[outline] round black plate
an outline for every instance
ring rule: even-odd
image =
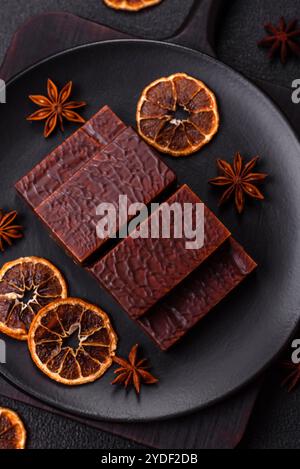
[[[98,304],[111,315],[120,339],[119,355],[127,354],[134,343],[140,343],[153,365],[153,371],[160,379],[159,386],[144,387],[140,397],[109,385],[113,376],[112,368],[100,381],[90,385],[70,389],[52,382],[33,365],[25,344],[7,339],[7,363],[0,368],[1,373],[19,387],[44,401],[69,411],[93,418],[128,421],[160,419],[194,411],[225,397],[257,375],[279,352],[295,329],[300,315],[300,234],[300,146],[291,129],[273,104],[258,90],[238,74],[215,60],[196,52],[180,47],[147,41],[114,41],[77,48],[52,58],[32,68],[12,81],[8,87],[7,104],[0,106],[1,206],[7,209],[17,209],[22,215],[22,221],[26,228],[25,238],[0,257],[3,262],[25,255],[44,256],[61,268],[69,282],[71,294]],[[181,71],[203,80],[215,91],[220,105],[221,127],[218,135],[208,147],[192,157],[181,159],[162,157],[177,173],[180,182],[189,184],[218,215],[259,264],[258,272],[250,278],[200,324],[177,346],[168,353],[161,353],[119,307],[82,268],[76,266],[50,238],[44,227],[14,191],[13,183],[73,131],[74,127],[70,126],[65,136],[58,133],[46,142],[42,135],[42,124],[28,124],[24,118],[34,110],[26,96],[45,92],[46,79],[50,77],[61,86],[72,78],[75,85],[75,98],[87,100],[86,118],[90,116],[106,103],[128,124],[134,125],[136,104],[142,89],[156,78]],[[220,157],[230,160],[238,149],[247,159],[259,154],[262,158],[259,170],[270,173],[270,177],[263,189],[266,195],[265,203],[249,203],[243,216],[238,218],[232,204],[221,210],[218,207],[218,193],[207,184],[208,179],[216,175],[216,159]]]

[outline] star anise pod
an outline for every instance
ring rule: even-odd
[[[137,344],[133,346],[130,352],[128,360],[118,357],[114,357],[114,362],[121,366],[114,373],[118,375],[111,384],[120,384],[124,385],[126,389],[133,385],[138,395],[140,393],[141,383],[150,385],[159,382],[149,371],[149,366],[147,366],[147,359],[138,359],[137,354],[139,345]]]
[[[287,24],[284,18],[282,17],[279,22],[279,24],[277,27],[270,23],[265,25],[265,29],[268,34],[269,35],[257,43],[260,46],[270,48],[270,52],[269,55],[272,60],[278,52],[279,53],[282,64],[285,64],[287,60],[289,54],[293,54],[300,57],[300,46],[296,39],[300,37],[300,29],[298,29],[298,20],[296,19],[292,21]]]
[[[11,246],[13,239],[18,239],[23,237],[23,234],[21,232],[23,228],[22,226],[14,224],[15,220],[17,216],[17,212],[13,211],[5,213],[0,208],[0,251],[4,252],[5,244],[6,243]]]
[[[246,164],[243,163],[243,159],[239,152],[237,152],[234,158],[233,165],[224,160],[218,160],[217,165],[220,171],[224,175],[211,179],[209,182],[214,185],[228,187],[224,193],[220,201],[220,205],[228,201],[233,194],[235,195],[235,201],[236,207],[239,213],[243,212],[245,204],[245,194],[251,197],[259,200],[263,200],[264,196],[254,184],[255,183],[260,183],[266,179],[267,174],[261,173],[256,173],[252,172],[260,157],[256,157]]]
[[[300,381],[300,364],[295,364],[292,362],[283,362],[282,365],[287,369],[292,370],[290,373],[282,383],[282,386],[288,385],[288,391],[291,392],[294,390]]]
[[[64,131],[63,119],[77,123],[85,123],[85,119],[72,109],[83,108],[87,102],[79,101],[80,102],[72,101],[68,101],[71,94],[73,85],[72,81],[66,84],[59,93],[57,86],[48,78],[47,88],[48,96],[36,95],[30,95],[29,99],[42,108],[31,115],[26,119],[29,121],[39,121],[46,120],[44,131],[44,137],[48,138],[55,129],[59,122],[62,131]]]

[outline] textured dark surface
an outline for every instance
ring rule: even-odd
[[[117,117],[111,110],[105,107],[81,128],[75,132],[65,141],[47,156],[26,175],[16,183],[16,188],[19,192],[29,204],[34,209],[44,201],[60,187],[64,183],[83,165],[88,161],[100,150],[114,139],[121,131],[125,129],[125,125]]]
[[[196,268],[204,261],[228,238],[230,234],[226,227],[221,223],[209,209],[205,207],[204,215],[205,219],[204,238],[204,246],[199,249],[187,249],[186,244],[189,240],[185,236],[174,238],[175,229],[173,216],[170,218],[171,222],[170,238],[158,238],[150,237],[144,238],[128,237],[118,245],[90,269],[93,274],[107,291],[112,294],[129,316],[134,319],[143,316],[145,312],[171,291]],[[169,205],[179,204],[182,209],[181,219],[183,224],[187,222],[183,217],[184,204],[192,204],[192,226],[196,226],[196,206],[202,202],[197,195],[187,186],[183,186],[165,202]],[[161,213],[162,220],[168,220],[167,215],[160,209],[143,222],[139,230],[143,230],[146,226],[150,234],[153,224],[153,220],[157,220],[157,213]]]
[[[31,16],[45,12],[54,11],[67,11],[78,15],[121,30],[128,33],[138,35],[149,38],[161,38],[171,36],[179,29],[191,10],[194,0],[164,0],[161,5],[138,13],[117,12],[105,6],[101,0],[28,0],[0,0],[1,16],[1,32],[0,51],[2,60],[13,34],[18,27]]]
[[[170,408],[192,410],[191,406],[215,401],[253,377],[268,364],[286,343],[299,318],[298,264],[299,240],[296,228],[299,222],[299,143],[285,121],[263,94],[222,64],[195,52],[163,44],[136,42],[113,43],[86,47],[60,56],[37,67],[9,86],[8,103],[0,112],[4,112],[5,131],[1,140],[3,206],[15,204],[15,209],[22,210],[31,233],[14,246],[14,257],[31,249],[56,262],[69,280],[72,295],[85,297],[107,310],[114,320],[117,332],[122,331],[119,353],[126,355],[132,344],[140,341],[151,361],[158,377],[163,376],[159,386],[146,388],[138,405],[131,393],[127,398],[121,393],[111,394],[106,387],[109,377],[75,392],[59,388],[35,373],[27,356],[10,340],[8,350],[12,359],[0,370],[13,381],[19,376],[19,385],[54,405],[60,405],[70,412],[85,408],[85,415],[103,418],[109,409],[110,417],[123,419],[162,416],[171,417]],[[243,218],[239,218],[230,205],[219,212],[221,218],[261,267],[256,274],[222,305],[222,314],[217,319],[212,315],[189,335],[189,342],[183,341],[167,354],[162,354],[100,287],[71,262],[47,235],[28,208],[16,198],[12,201],[11,182],[19,173],[24,174],[28,165],[33,164],[45,143],[24,121],[24,110],[28,105],[26,97],[32,88],[39,88],[48,74],[63,82],[67,73],[84,86],[82,91],[91,107],[100,106],[105,99],[126,123],[134,123],[135,104],[142,89],[153,77],[171,73],[180,68],[200,76],[218,95],[222,112],[222,126],[215,140],[200,153],[188,159],[169,159],[169,164],[176,170],[181,182],[188,183],[213,210],[218,210],[218,198],[206,181],[215,174],[216,157],[222,156],[229,159],[237,148],[249,158],[257,153],[262,156],[261,170],[273,173],[266,191],[266,201],[262,204],[249,204]],[[175,386],[180,388],[175,401],[169,397]],[[18,139],[10,144],[18,125]],[[5,261],[11,254],[10,250],[2,256]],[[102,86],[95,83],[95,75]],[[115,70],[112,76],[106,70]],[[274,131],[280,138],[274,139]],[[10,165],[14,158],[17,164]],[[268,329],[268,340],[264,339]],[[248,128],[245,134],[245,120]]]
[[[25,433],[22,421],[20,420],[18,416],[13,413],[8,409],[0,409],[0,450],[10,450],[23,448],[25,441]]]
[[[30,351],[38,367],[47,374],[51,375],[53,379],[64,384],[85,384],[101,377],[107,369],[111,366],[116,347],[116,337],[109,320],[105,313],[92,305],[79,301],[65,300],[65,302],[56,306],[51,306],[44,312],[40,321],[33,323],[29,336]],[[75,333],[78,343],[72,348],[68,341]]]
[[[226,13],[222,18],[218,44],[224,43],[222,54],[227,61],[234,61],[241,70],[245,69],[256,70],[258,76],[267,76],[274,82],[284,82],[289,86],[292,79],[298,77],[297,62],[293,66],[289,65],[285,68],[278,66],[278,76],[274,74],[262,51],[259,67],[254,67],[257,61],[257,55],[256,43],[258,30],[254,26],[251,19],[259,13],[264,22],[266,17],[276,21],[277,13],[273,14],[274,7],[280,9],[280,14],[291,16],[298,15],[300,0],[259,1],[258,10],[252,8],[253,3],[248,1],[234,0],[227,3]],[[247,448],[265,448],[270,447],[299,448],[299,413],[300,391],[288,395],[285,390],[280,390],[279,384],[281,377],[274,371],[269,377],[262,393],[247,436],[245,440]],[[14,405],[22,414],[30,429],[31,438],[30,447],[41,448],[84,448],[91,447],[116,448],[135,447],[136,445],[79,424],[62,417],[54,416],[46,412],[36,410],[22,404],[12,403],[11,399],[2,400],[0,405]],[[18,24],[36,8],[43,9],[48,7],[51,3],[34,0],[7,0],[1,2],[2,9],[1,36],[1,50],[4,51],[8,44],[12,33]],[[291,105],[289,90],[287,90],[287,99],[283,101],[296,127],[298,121],[297,112],[297,106]],[[88,3],[83,4],[81,0],[72,0],[65,2],[67,8],[77,12],[76,8],[84,8]],[[246,43],[238,40],[249,23],[250,29]],[[161,15],[158,20],[165,26],[165,18]],[[232,24],[230,20],[234,10],[235,14]],[[281,97],[278,89],[277,98],[280,103]],[[57,7],[61,7],[62,2],[56,1]],[[250,20],[245,22],[245,13]],[[246,48],[251,45],[251,54]],[[179,5],[183,5],[182,0],[178,1]],[[231,47],[232,41],[235,48]],[[283,87],[282,94],[286,91]],[[178,432],[182,435],[182,429]]]
[[[165,350],[169,348],[173,345],[181,338],[198,322],[202,319],[235,288],[248,275],[255,269],[256,265],[239,244],[232,237],[223,246],[194,272],[173,292],[164,299],[145,316],[139,319],[139,323],[142,327],[157,344],[161,348]]]
[[[224,0],[226,7],[223,15],[220,21],[220,26],[217,38],[217,56],[223,61],[243,73],[290,87],[293,80],[299,77],[299,59],[292,57],[284,67],[277,57],[271,64],[268,56],[268,50],[257,47],[257,42],[265,36],[264,24],[269,23],[278,24],[280,17],[283,16],[289,21],[297,17],[300,22],[300,0],[253,0],[249,1],[233,0]]]
[[[77,172],[72,178],[36,209],[36,212],[67,251],[79,262],[85,262],[99,248],[108,240],[108,236],[100,238],[97,234],[97,224],[102,218],[96,213],[98,205],[107,203],[112,204],[116,211],[116,232],[126,224],[126,220],[119,218],[119,195],[127,196],[128,204],[139,203],[147,204],[155,199],[176,180],[176,176],[155,153],[141,139],[133,130],[129,128],[119,135],[112,144],[108,146]],[[110,234],[115,235],[115,231]]]
[[[16,183],[16,188],[32,208],[36,208],[40,204],[66,181],[78,168],[92,157],[96,153],[99,148],[98,144],[89,138],[83,130],[79,129],[72,136],[45,158],[26,175]]]

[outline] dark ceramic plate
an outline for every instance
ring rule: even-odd
[[[61,268],[69,282],[72,296],[82,297],[103,307],[111,315],[120,339],[119,355],[127,354],[132,344],[140,343],[153,365],[153,371],[161,379],[158,386],[144,387],[139,400],[133,391],[128,394],[110,386],[113,374],[112,369],[99,381],[91,385],[70,389],[54,383],[40,373],[32,363],[25,344],[7,339],[7,363],[0,368],[2,374],[20,388],[40,399],[68,411],[99,419],[130,421],[160,419],[195,411],[228,396],[261,372],[281,350],[295,329],[300,315],[300,203],[300,146],[292,130],[273,104],[259,91],[241,76],[217,61],[201,54],[181,47],[145,41],[117,41],[81,47],[54,57],[32,68],[12,81],[8,87],[7,105],[0,105],[1,204],[2,208],[16,208],[22,215],[22,221],[26,228],[26,237],[1,256],[3,262],[25,255],[44,256]],[[61,85],[72,78],[75,85],[75,97],[88,101],[87,118],[105,104],[109,104],[126,123],[134,125],[136,104],[140,93],[145,86],[155,79],[179,71],[191,74],[204,80],[216,93],[220,104],[221,120],[220,132],[210,145],[198,154],[184,159],[163,158],[176,172],[180,182],[189,184],[219,216],[260,265],[258,271],[217,308],[178,345],[168,353],[161,353],[118,306],[83,269],[75,265],[51,239],[45,229],[14,191],[14,182],[64,139],[59,132],[46,142],[42,136],[42,124],[28,124],[25,118],[33,109],[27,98],[29,94],[43,93],[48,76]],[[244,216],[238,217],[232,205],[220,210],[218,206],[218,193],[207,185],[207,180],[216,174],[216,160],[219,156],[230,160],[237,149],[248,158],[258,154],[263,158],[259,170],[268,172],[271,176],[264,188],[267,200],[263,203],[249,203]],[[70,126],[68,134],[75,129]]]

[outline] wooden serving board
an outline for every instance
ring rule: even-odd
[[[171,420],[146,423],[136,423],[128,424],[101,422],[93,420],[88,420],[62,412],[37,400],[17,389],[0,377],[0,395],[46,411],[72,419],[96,429],[108,432],[143,445],[159,449],[233,449],[239,444],[246,430],[260,387],[257,383],[246,389],[237,396],[217,405],[192,415]]]

